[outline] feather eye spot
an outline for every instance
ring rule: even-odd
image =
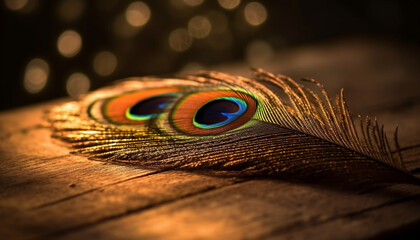
[[[114,124],[140,125],[144,122],[149,120],[149,119],[165,112],[166,106],[176,99],[182,90],[178,88],[157,88],[155,89],[148,89],[141,91],[131,92],[120,95],[106,100],[102,108],[102,113],[105,119]]]
[[[238,98],[228,97],[221,97],[210,101],[199,108],[194,117],[193,122],[196,127],[207,129],[215,128],[223,126],[235,120],[239,117],[245,112],[247,108],[247,103],[243,100]]]
[[[164,112],[165,107],[167,106],[176,98],[177,94],[175,93],[168,93],[160,95],[151,97],[140,101],[136,103],[132,106],[127,109],[125,114],[127,119],[138,121],[144,121],[156,116]]]
[[[243,92],[231,90],[214,90],[212,91],[199,92],[185,96],[181,101],[177,102],[170,116],[171,122],[176,129],[182,132],[193,135],[211,135],[218,134],[237,129],[252,119],[257,110],[257,101],[249,94]]]

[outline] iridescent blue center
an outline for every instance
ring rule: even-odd
[[[241,99],[233,97],[219,97],[208,102],[198,109],[193,119],[193,124],[197,127],[206,129],[210,129],[224,126],[232,122],[244,114],[247,108],[247,105],[245,101]]]
[[[157,95],[138,102],[134,105],[127,109],[126,113],[126,117],[131,120],[142,121],[147,120],[160,114],[164,112],[165,107],[172,102],[177,95],[176,93],[169,93],[167,94]]]

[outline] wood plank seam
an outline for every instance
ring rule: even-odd
[[[354,218],[360,215],[393,205],[396,205],[401,203],[410,201],[415,200],[420,198],[420,193],[412,196],[400,199],[381,204],[354,212],[338,215],[331,217],[323,219],[319,219],[319,217],[314,217],[309,219],[305,221],[295,222],[269,232],[266,234],[258,237],[258,239],[263,239],[263,238],[287,232],[289,232],[307,227],[311,227],[321,225],[338,219],[349,218]],[[420,221],[420,216],[419,219]]]
[[[45,235],[41,236],[37,239],[56,238],[76,231],[83,230],[90,227],[110,221],[124,217],[144,211],[159,207],[168,204],[172,203],[200,195],[209,192],[218,190],[235,185],[238,185],[246,182],[249,180],[237,180],[228,184],[218,187],[212,186],[202,190],[184,195],[174,199],[165,200],[160,202],[143,207],[141,207],[126,211],[125,213],[117,214],[113,216],[106,217],[91,223],[88,223],[73,227],[60,231],[55,232]]]
[[[402,152],[408,150],[409,150],[420,147],[420,144],[413,144],[415,145],[411,145],[406,147],[403,147],[399,150]],[[394,154],[396,151],[393,151]]]
[[[115,182],[99,187],[90,189],[80,193],[73,195],[60,199],[50,202],[36,206],[28,210],[36,210],[51,206],[82,196],[86,194],[90,193],[106,188],[106,187],[126,182],[136,179],[160,173],[167,171],[169,171],[166,169],[162,170],[136,176],[125,179]]]

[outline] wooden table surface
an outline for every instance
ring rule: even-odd
[[[406,237],[420,227],[420,185],[395,184],[366,191],[347,191],[320,186],[270,179],[241,179],[178,171],[156,171],[89,160],[83,156],[72,155],[64,144],[50,137],[52,131],[42,126],[44,111],[64,100],[50,102],[7,111],[0,114],[0,239],[228,239],[363,239],[395,237]],[[322,82],[331,95],[336,95],[341,87],[345,88],[346,98],[350,108],[355,113],[378,117],[379,121],[385,124],[387,132],[392,133],[398,122],[400,131],[400,142],[407,167],[415,176],[420,177],[420,51],[415,47],[368,40],[351,39],[331,43],[308,46],[277,53],[270,62],[261,66],[266,70],[296,77],[312,77]],[[221,65],[214,68],[232,74],[249,75],[248,65],[243,63]]]

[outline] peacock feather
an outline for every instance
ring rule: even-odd
[[[405,175],[406,171],[400,154],[393,154],[382,126],[370,118],[360,118],[359,124],[354,123],[344,99],[343,90],[333,102],[321,84],[312,79],[305,79],[312,88],[304,86],[285,76],[272,74],[256,68],[252,79],[215,72],[203,72],[182,77],[162,78],[154,77],[131,78],[93,92],[80,101],[67,103],[52,110],[49,115],[49,120],[54,131],[53,136],[70,142],[76,153],[85,154],[94,159],[164,169],[170,168],[212,171],[242,175],[316,177],[321,179],[329,176],[350,173],[353,181],[369,178],[373,172],[381,174],[389,178],[394,175]]]

